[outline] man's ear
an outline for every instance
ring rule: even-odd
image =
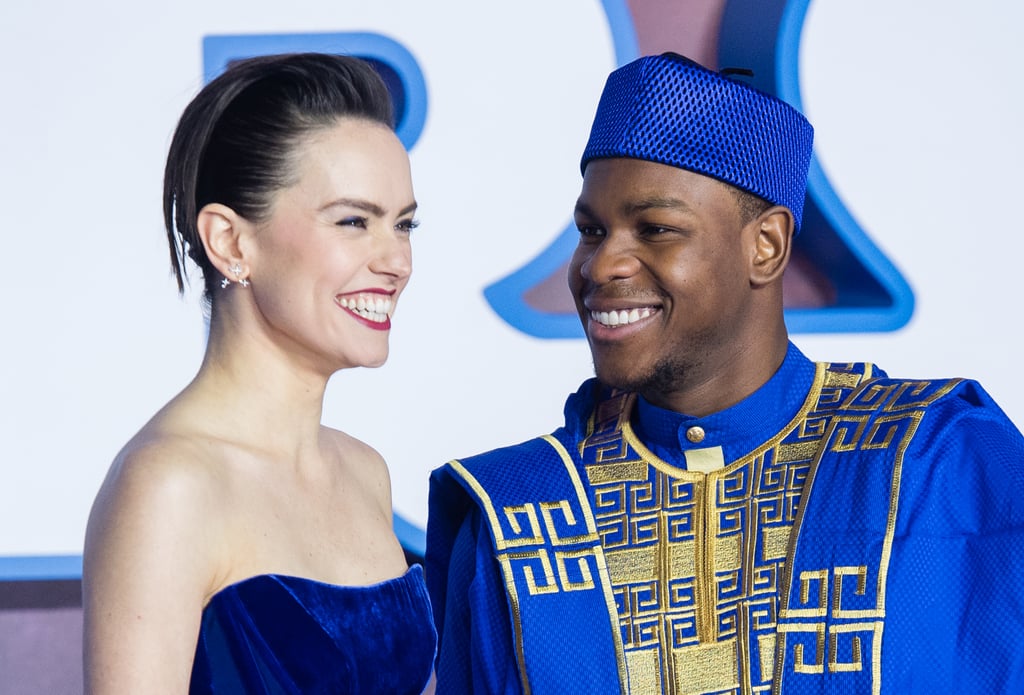
[[[197,229],[208,259],[220,274],[231,281],[238,282],[247,278],[250,271],[242,250],[241,238],[249,223],[229,207],[215,202],[204,206],[199,212],[197,219]]]
[[[762,213],[750,224],[755,233],[751,269],[751,282],[756,286],[762,286],[780,280],[789,260],[795,224],[792,213],[787,207],[773,206]]]

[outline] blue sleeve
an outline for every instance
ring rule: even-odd
[[[488,530],[481,525],[479,510],[473,508],[466,516],[456,535],[448,569],[446,599],[442,624],[437,626],[440,638],[437,672],[437,695],[520,695],[522,691],[519,680],[511,631],[511,620],[500,570],[494,557]]]
[[[947,692],[1024,693],[1024,437],[977,382],[963,382],[953,395],[929,408],[905,454],[891,564],[889,612],[883,644],[884,682],[895,687],[895,693],[929,678]]]

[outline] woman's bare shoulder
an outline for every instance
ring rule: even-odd
[[[167,504],[174,505],[202,503],[206,497],[216,492],[218,474],[217,467],[212,465],[218,457],[217,444],[192,435],[160,430],[143,430],[125,445],[112,462],[96,502],[132,506],[136,502],[162,505]]]
[[[221,559],[219,485],[206,445],[188,436],[145,428],[118,453],[95,499],[87,526],[83,564],[84,643],[88,678],[93,685],[161,673],[160,678],[187,678],[202,608],[223,570]],[[173,686],[187,687],[187,680]]]
[[[369,444],[342,431],[324,426],[321,431],[331,443],[336,453],[355,462],[376,467],[386,467],[385,460],[378,450]]]
[[[390,509],[391,497],[391,487],[389,470],[385,459],[377,449],[367,443],[341,431],[324,427],[323,431],[332,443],[334,452],[340,465],[344,467],[349,479],[359,482],[364,489],[373,494]]]
[[[216,464],[223,455],[223,445],[197,435],[147,426],[128,442],[115,457],[93,503],[86,531],[86,563],[98,559],[117,566],[126,561],[159,562],[159,557],[150,557],[148,549],[159,548],[178,554],[182,564],[193,565],[198,574],[207,575],[216,571],[218,529],[223,527],[222,518],[227,508],[223,467]]]

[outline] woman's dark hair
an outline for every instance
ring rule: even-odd
[[[331,126],[341,117],[363,118],[394,128],[392,100],[384,82],[369,64],[355,57],[310,53],[256,57],[238,61],[204,87],[183,112],[171,142],[165,170],[163,205],[171,262],[180,293],[184,291],[186,256],[192,259],[203,272],[206,296],[210,300],[218,279],[197,231],[197,214],[202,207],[213,202],[224,204],[249,221],[260,222],[269,212],[272,194],[294,183],[293,152],[312,131]]]

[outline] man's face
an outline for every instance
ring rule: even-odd
[[[724,378],[738,355],[748,348],[742,332],[749,329],[751,315],[750,248],[734,190],[722,182],[678,168],[640,160],[619,158],[589,162],[574,217],[581,236],[569,267],[568,281],[591,349],[598,379],[609,385],[638,392],[658,404],[666,403],[674,393],[713,388],[715,381]]]

